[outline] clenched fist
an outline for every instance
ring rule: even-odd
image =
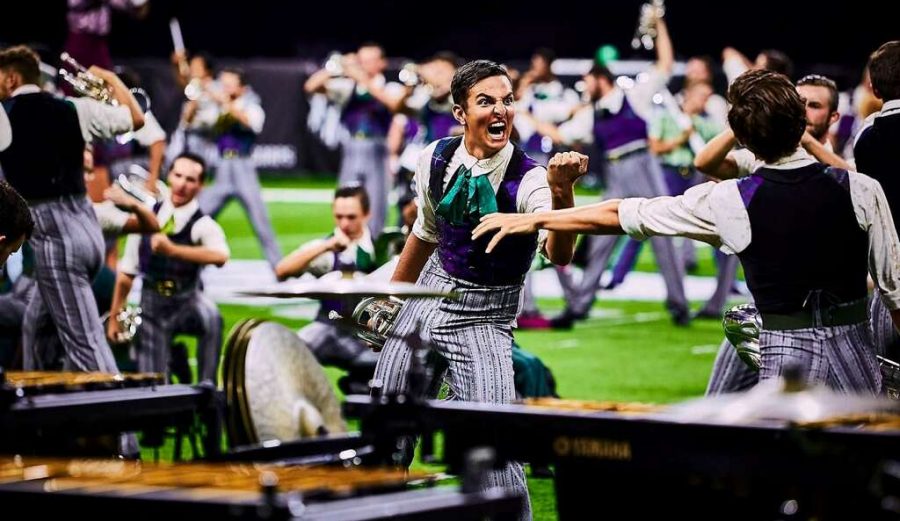
[[[575,152],[565,152],[554,155],[549,161],[547,169],[547,176],[548,182],[552,185],[572,185],[576,180],[587,172],[588,162],[588,156]]]

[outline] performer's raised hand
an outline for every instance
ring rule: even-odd
[[[576,152],[565,152],[556,154],[550,159],[547,169],[547,177],[548,183],[552,186],[571,186],[576,180],[587,172],[588,164],[588,156]]]

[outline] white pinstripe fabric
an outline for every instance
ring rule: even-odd
[[[418,280],[418,284],[446,291],[455,291],[460,295],[460,299],[426,299],[410,300],[399,313],[392,337],[387,342],[377,364],[375,378],[382,381],[385,394],[406,389],[411,352],[402,338],[418,327],[423,333],[440,365],[446,364],[446,377],[452,399],[491,403],[510,403],[515,397],[514,379],[511,354],[512,344],[512,324],[516,316],[522,285],[502,286],[482,286],[451,277],[442,269],[435,253],[429,260]],[[515,489],[527,498],[528,493],[522,464],[512,463],[502,470],[491,473],[488,486]],[[429,398],[436,398],[441,374],[436,374],[429,391]],[[523,518],[531,519],[530,505]]]
[[[35,254],[35,278],[38,290],[33,293],[27,307],[23,332],[24,358],[27,369],[38,369],[51,361],[47,357],[56,352],[56,347],[60,341],[65,351],[64,368],[69,370],[118,372],[112,352],[107,343],[91,287],[91,282],[103,263],[104,241],[94,210],[84,195],[64,197],[54,201],[33,205],[32,212],[35,222],[35,229],[30,242]],[[56,328],[38,328],[48,315]]]

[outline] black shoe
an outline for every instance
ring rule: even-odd
[[[711,310],[705,309],[701,309],[693,314],[692,318],[697,319],[706,319],[719,320],[723,318],[722,313]]]
[[[550,326],[554,329],[571,329],[575,321],[587,318],[587,313],[576,313],[566,308],[560,315],[550,319]]]
[[[684,327],[689,325],[691,321],[691,316],[690,312],[686,309],[670,309],[671,316],[673,321],[675,325],[680,327]]]

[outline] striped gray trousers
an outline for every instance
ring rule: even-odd
[[[216,170],[215,183],[200,192],[200,204],[203,212],[215,218],[227,202],[236,197],[244,208],[262,248],[264,256],[273,269],[281,258],[281,251],[275,237],[266,207],[262,198],[261,189],[256,169],[250,157],[235,157],[221,160]]]
[[[198,380],[216,383],[222,340],[223,320],[215,304],[199,289],[190,290],[170,296],[165,296],[144,285],[141,293],[142,323],[140,327],[137,343],[137,359],[139,372],[164,372],[168,377],[171,345],[174,335],[180,333],[197,335]]]
[[[387,150],[385,142],[383,138],[364,139],[352,137],[343,141],[341,162],[338,181],[340,187],[357,184],[365,188],[370,201],[370,211],[369,228],[373,238],[377,237],[382,233],[386,221],[388,205]]]
[[[799,364],[804,370],[806,381],[810,384],[823,383],[837,391],[878,394],[881,390],[882,377],[877,362],[868,322],[862,322],[852,325],[808,328],[782,331],[771,331],[763,329],[760,334],[761,357],[760,380],[779,376],[789,364]]]
[[[638,152],[616,162],[609,163],[607,170],[607,190],[604,194],[604,199],[612,199],[626,197],[656,197],[668,194],[663,184],[662,175],[658,161],[648,152]],[[591,237],[588,259],[581,284],[573,298],[567,304],[568,308],[576,314],[586,314],[593,304],[602,274],[618,240],[617,235]],[[685,274],[683,265],[671,237],[650,237],[650,242],[667,290],[667,302],[672,309],[687,310],[687,303],[683,283]]]
[[[500,286],[484,286],[454,278],[444,271],[435,253],[429,259],[418,280],[418,284],[442,291],[456,291],[460,299],[412,299],[405,304],[398,317],[391,338],[387,340],[376,367],[375,378],[382,381],[384,394],[406,390],[411,353],[403,338],[418,326],[442,366],[446,366],[446,378],[452,399],[490,403],[509,403],[515,399],[514,377],[512,362],[512,325],[516,316],[522,285]],[[529,520],[531,515],[524,470],[520,463],[509,463],[504,470],[491,472],[488,487],[501,487],[514,489],[525,497],[526,510],[522,516]],[[428,398],[436,398],[443,371],[435,371],[434,380],[429,387]]]
[[[877,292],[870,304],[870,325],[876,354],[892,360],[896,362],[900,362],[900,335],[897,331],[891,318],[890,312],[886,307]]]
[[[706,396],[745,391],[756,385],[759,380],[759,372],[752,369],[741,360],[732,344],[725,338],[720,346],[712,370],[706,391]]]
[[[107,343],[90,283],[103,264],[104,252],[104,240],[92,206],[84,194],[31,205],[31,211],[36,225],[30,242],[35,254],[35,279],[38,291],[33,291],[25,312],[23,328],[23,355],[25,369],[42,369],[53,362],[60,342],[64,351],[63,368],[68,370],[118,372],[113,354]],[[41,328],[41,324],[54,326]]]

